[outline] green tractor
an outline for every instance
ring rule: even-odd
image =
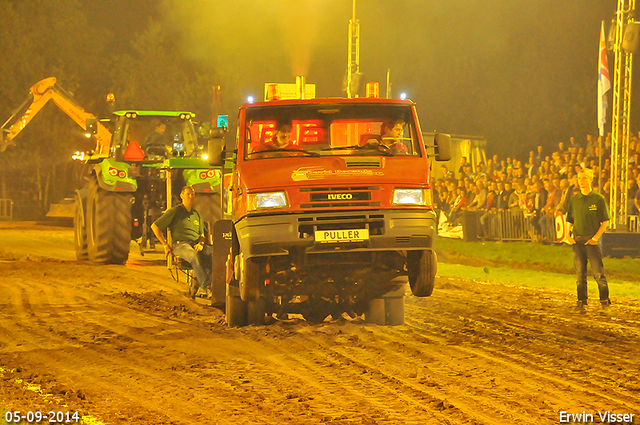
[[[109,126],[112,135],[109,146],[98,146],[98,152],[93,152],[84,160],[79,187],[76,191],[76,209],[74,221],[76,255],[78,260],[86,260],[101,264],[124,264],[128,258],[132,239],[138,243],[142,256],[146,252],[154,250],[155,238],[149,226],[170,206],[177,201],[179,192],[184,185],[192,186],[197,194],[195,207],[201,213],[203,220],[213,226],[222,216],[221,202],[222,192],[222,167],[211,167],[207,160],[208,149],[200,141],[192,120],[195,114],[189,112],[128,110],[115,112],[110,120],[87,119],[86,129],[95,135],[103,126]]]

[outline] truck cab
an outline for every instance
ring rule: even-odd
[[[232,215],[232,241],[227,280],[227,319],[230,324],[262,323],[266,315],[286,316],[290,313],[301,313],[307,320],[322,321],[329,315],[338,317],[345,313],[352,317],[363,315],[370,321],[381,324],[401,324],[404,319],[404,290],[407,279],[415,296],[428,296],[432,293],[436,269],[436,258],[433,246],[437,225],[433,207],[429,163],[414,103],[410,101],[373,98],[278,100],[244,105],[240,108],[236,160],[229,191]],[[445,160],[448,139],[444,134],[435,137]]]

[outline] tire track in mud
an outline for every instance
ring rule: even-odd
[[[618,384],[633,378],[635,368],[632,359],[625,359],[626,344],[616,344],[611,350],[595,342],[583,341],[580,335],[575,337],[575,343],[565,341],[570,339],[570,331],[558,326],[554,329],[562,334],[563,341],[559,342],[550,328],[544,335],[548,339],[528,338],[525,342],[518,332],[504,332],[497,326],[492,327],[465,317],[458,316],[459,313],[477,318],[473,311],[460,312],[454,310],[450,316],[441,314],[431,319],[442,325],[441,330],[458,336],[459,340],[480,348],[473,352],[489,354],[490,358],[503,359],[507,364],[517,362],[527,366],[527,371],[540,371],[547,380],[564,385],[565,389],[580,390],[592,395],[591,400],[609,400],[623,406],[638,408],[639,406],[631,401],[637,399],[637,393],[633,389],[627,390]],[[504,313],[491,318],[499,317],[499,320],[518,329],[525,329],[529,334],[536,333],[539,322],[529,320],[523,324],[514,321],[510,318],[504,319]],[[598,365],[602,365],[603,352],[609,353],[609,358],[616,359],[616,366],[622,364],[621,371],[602,372],[597,369]],[[406,323],[424,334],[438,335],[436,331],[430,326],[419,320],[412,320],[410,313]],[[480,326],[460,328],[461,318],[466,325],[480,324]],[[557,371],[565,371],[560,373],[564,380],[556,380]],[[615,334],[610,336],[612,341],[617,341]],[[462,344],[456,344],[458,349],[463,349]],[[473,348],[463,346],[467,351]]]
[[[460,422],[451,422],[447,416],[439,414],[435,408],[431,409],[429,405],[437,401],[424,392],[416,395],[398,391],[398,383],[371,375],[375,371],[375,367],[367,368],[355,367],[355,363],[346,358],[338,359],[326,354],[328,347],[309,338],[296,336],[283,345],[280,339],[273,341],[264,341],[273,353],[269,355],[268,360],[283,370],[293,370],[299,373],[290,374],[301,386],[311,387],[319,392],[328,391],[333,399],[348,398],[348,403],[331,406],[313,406],[321,417],[333,417],[333,420],[343,419],[351,421],[362,421],[373,420],[377,423],[423,424],[425,420],[437,420],[437,423],[448,424]],[[342,412],[341,416],[335,416],[336,407]]]
[[[467,324],[474,324],[473,334],[494,338],[496,333],[504,337],[518,337],[517,342],[527,341],[531,343],[537,343],[543,354],[549,351],[542,342],[562,348],[580,347],[585,344],[601,343],[599,351],[608,351],[633,350],[635,341],[640,337],[640,327],[637,322],[627,319],[637,308],[631,300],[618,304],[622,309],[610,317],[571,314],[569,309],[564,307],[568,304],[562,301],[542,307],[533,307],[520,304],[517,308],[492,300],[484,300],[478,305],[470,306],[463,310],[456,306],[455,299],[452,303],[449,298],[462,297],[458,294],[447,294],[438,301],[440,310],[443,304],[447,305],[446,314],[439,314],[437,318],[447,330],[454,332],[459,327],[461,319]],[[421,309],[428,313],[432,311],[418,300],[410,306],[412,310]],[[594,362],[602,360],[600,356],[593,354],[591,358]],[[468,332],[468,337],[474,336]],[[414,318],[420,314],[413,314]],[[504,328],[510,329],[504,332]]]
[[[61,315],[56,313],[59,303],[52,305],[47,300],[51,297],[42,297],[43,291],[39,282],[24,282],[36,288],[18,288],[21,302],[12,304],[17,308],[17,314],[12,315],[11,321],[18,319],[10,338],[28,334],[30,341],[18,357],[23,369],[26,365],[30,370],[53,370],[58,366],[57,375],[74,375],[74,371],[65,371],[69,364],[89,364],[93,366],[104,366],[106,370],[114,365],[117,354],[103,349],[103,353],[97,353],[96,346],[86,335],[99,335],[110,334],[116,337],[121,337],[116,330],[120,327],[117,317],[126,313],[126,309],[109,306],[106,313],[99,312],[105,308],[104,303],[88,308],[93,312],[87,316],[95,316],[95,320],[86,320],[87,314],[80,321],[73,312],[74,306],[59,307],[70,311]],[[90,377],[75,375],[77,382],[91,381],[85,387],[99,387],[103,381],[113,386],[113,377],[102,377],[92,381]],[[116,376],[138,376],[148,368],[148,364],[144,364],[137,371],[123,368],[117,371]],[[131,388],[131,383],[126,381],[120,388]],[[8,319],[2,328],[12,329]],[[41,349],[39,341],[45,341],[47,349]],[[36,366],[29,367],[27,359],[31,359]],[[147,387],[153,387],[154,377]],[[114,313],[115,323],[109,313]]]
[[[504,406],[493,402],[483,393],[479,393],[477,388],[468,386],[464,379],[468,372],[466,367],[460,372],[453,373],[436,365],[453,366],[451,358],[445,354],[441,354],[430,345],[430,352],[425,352],[425,347],[415,344],[410,348],[406,348],[406,334],[400,335],[403,331],[398,331],[399,338],[388,334],[389,328],[381,328],[371,327],[372,331],[359,333],[359,345],[346,344],[320,343],[320,352],[336,361],[355,369],[367,370],[368,374],[395,391],[405,395],[411,394],[418,403],[433,411],[446,411],[439,421],[450,420],[456,423],[478,422],[483,423],[495,423],[496,418],[503,418],[507,424],[514,420],[525,423],[532,418],[528,415],[517,414],[513,405],[507,411]],[[466,359],[459,356],[455,361],[463,364]],[[423,360],[437,362],[435,367]],[[318,342],[316,338],[310,340]]]
[[[68,346],[63,350],[53,349],[35,349],[21,353],[14,361],[27,371],[34,370],[45,370],[56,376],[66,376],[66,381],[75,383],[76,388],[87,394],[89,399],[107,398],[118,401],[114,410],[90,406],[93,415],[97,410],[98,416],[113,417],[118,410],[128,410],[132,416],[140,415],[146,419],[143,423],[177,423],[172,418],[189,417],[199,410],[200,405],[189,400],[187,388],[176,384],[175,374],[169,375],[165,367],[153,367],[154,359],[150,359],[145,353],[134,348],[126,341],[127,355],[123,356],[118,346],[121,341],[116,338],[83,345],[75,349]],[[149,392],[157,386],[169,389],[162,391],[161,400]],[[71,364],[78,365],[72,370],[68,370]]]
[[[450,354],[455,352],[459,356],[467,355],[467,361],[480,364],[486,374],[493,377],[492,382],[499,383],[500,388],[494,388],[502,397],[511,394],[527,395],[527,405],[515,403],[511,400],[503,400],[505,406],[509,406],[509,412],[513,408],[517,408],[524,412],[529,410],[530,403],[547,406],[550,413],[568,409],[570,403],[575,403],[576,396],[567,399],[566,393],[581,394],[581,403],[590,402],[590,406],[581,405],[581,409],[589,407],[602,409],[602,405],[593,404],[605,399],[619,402],[619,406],[624,406],[626,402],[607,396],[603,397],[603,394],[571,381],[569,377],[558,376],[550,373],[547,369],[539,367],[537,363],[529,363],[518,357],[517,353],[513,354],[501,354],[495,355],[491,350],[477,344],[467,345],[463,341],[447,345]],[[408,327],[418,330],[424,329],[409,324]],[[465,372],[458,372],[461,376],[465,376]],[[551,406],[548,400],[554,401]],[[483,398],[483,393],[478,395]],[[567,403],[561,406],[562,402]],[[446,343],[446,339],[441,342]]]
[[[111,398],[119,400],[117,409],[129,410],[130,418],[140,416],[147,419],[141,423],[184,423],[169,418],[194,416],[194,412],[200,411],[205,399],[201,396],[197,402],[194,396],[188,396],[192,386],[206,387],[208,383],[191,380],[183,380],[189,387],[179,386],[175,389],[180,373],[151,367],[157,360],[162,362],[166,354],[166,350],[156,358],[149,358],[148,347],[139,348],[157,341],[186,340],[193,337],[192,327],[187,320],[169,320],[157,316],[159,312],[151,306],[128,305],[128,300],[120,296],[99,296],[90,311],[79,320],[72,314],[55,314],[56,308],[39,300],[38,316],[30,306],[31,315],[24,313],[20,316],[21,331],[30,334],[31,340],[49,338],[47,346],[51,349],[39,349],[33,346],[29,351],[20,354],[22,367],[31,370],[51,370],[55,375],[68,374],[72,381],[84,383],[83,392],[95,394],[107,394]],[[82,367],[77,371],[65,371],[69,364],[91,365],[92,370],[104,370],[104,374],[83,373]],[[173,368],[188,370],[194,364],[207,364],[205,357],[190,360],[188,365],[167,365]],[[164,387],[161,402],[148,395],[148,388]],[[273,417],[256,414],[257,423],[270,423]],[[130,322],[146,322],[144,330],[129,326]],[[24,295],[22,305],[31,306],[29,295]],[[120,351],[123,346],[130,355],[124,357]],[[246,411],[246,405],[241,405],[237,412]],[[114,412],[110,411],[105,417],[113,417]],[[158,331],[166,333],[158,339]],[[62,352],[55,347],[66,347]],[[208,415],[205,419],[209,421],[213,418]],[[169,332],[164,331],[168,328],[174,328]],[[94,406],[93,410],[102,411]]]

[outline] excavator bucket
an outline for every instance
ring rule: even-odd
[[[0,152],[4,152],[9,146],[14,146],[16,145],[14,141],[8,139],[4,129],[2,131],[2,138],[0,141]]]

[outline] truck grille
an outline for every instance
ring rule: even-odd
[[[371,202],[373,192],[381,189],[378,187],[367,187],[369,186],[357,187],[340,187],[318,188],[304,188],[300,189],[301,194],[305,192],[309,193],[309,203],[300,205],[302,209],[321,208],[359,207],[379,207],[381,202]]]
[[[308,238],[313,236],[316,230],[332,230],[355,229],[369,229],[369,235],[380,235],[384,234],[384,215],[380,214],[366,214],[348,215],[343,215],[320,216],[312,217],[302,217],[298,219],[298,229],[300,238]]]

